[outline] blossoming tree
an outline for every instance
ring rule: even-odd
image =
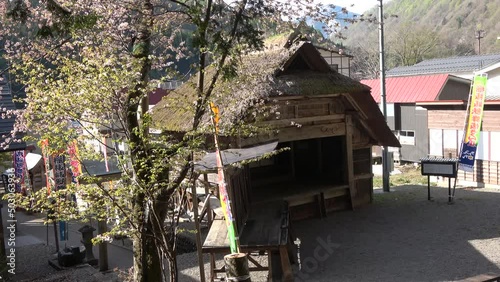
[[[232,1],[212,0],[14,0],[0,2],[0,39],[3,46],[1,51],[10,64],[0,74],[10,72],[24,88],[26,95],[24,109],[8,114],[17,116],[16,131],[24,132],[33,142],[43,140],[51,154],[59,154],[61,149],[76,141],[80,150],[79,159],[101,158],[88,144],[101,144],[117,156],[122,173],[121,180],[110,187],[97,178],[88,177],[80,179],[80,185],[71,185],[61,191],[52,191],[50,195],[45,190],[36,194],[36,207],[45,208],[55,204],[58,218],[85,218],[91,215],[99,220],[118,219],[109,234],[125,233],[133,239],[134,255],[133,281],[178,281],[175,246],[175,224],[164,224],[173,221],[173,196],[185,179],[190,177],[193,160],[193,152],[199,148],[202,141],[198,132],[202,117],[207,111],[217,81],[235,74],[239,56],[246,51],[262,49],[265,32],[272,28],[275,33],[289,22],[308,17],[318,21],[328,21],[337,17],[323,6],[309,1],[251,0]],[[191,130],[175,141],[170,136],[152,137],[149,130],[151,119],[148,112],[148,97],[161,79],[174,78],[176,64],[187,56],[196,56],[196,63],[193,68],[197,74],[195,107]],[[62,194],[78,194],[88,205],[87,210],[78,212],[74,205]],[[112,139],[113,143],[102,143],[102,136]],[[110,144],[125,144],[123,150]],[[213,71],[209,76],[205,73],[209,65]],[[54,199],[54,204],[48,204],[47,196]]]

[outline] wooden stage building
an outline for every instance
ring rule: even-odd
[[[225,149],[223,159],[226,165],[226,180],[234,208],[233,213],[236,219],[242,249],[246,251],[260,251],[269,255],[269,261],[279,261],[281,272],[271,273],[275,267],[254,265],[253,270],[269,270],[271,280],[293,281],[290,265],[292,238],[291,221],[323,216],[333,211],[358,208],[371,202],[373,194],[371,148],[375,145],[399,147],[398,141],[387,125],[381,112],[370,94],[369,88],[331,69],[315,47],[310,42],[300,41],[292,43],[276,42],[263,51],[248,54],[242,60],[238,76],[217,86],[213,100],[221,109],[221,139]],[[189,118],[192,98],[196,91],[189,81],[171,93],[153,108],[153,118],[156,128],[173,133],[188,132],[192,125]],[[224,224],[220,221],[215,220],[203,245],[203,251],[211,254],[212,260],[216,253],[229,253]],[[242,126],[249,125],[259,128],[259,133],[249,136],[229,133],[235,125]],[[213,172],[215,167],[213,153],[198,162],[199,173]],[[208,113],[205,119],[207,132],[210,132]],[[217,268],[212,264],[212,279],[216,276]],[[260,160],[252,162],[240,162],[256,158]],[[261,158],[271,153],[271,157]]]

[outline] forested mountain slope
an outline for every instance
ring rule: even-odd
[[[384,5],[384,13],[386,17],[384,25],[388,68],[403,65],[410,65],[429,58],[444,57],[460,55],[484,54],[493,53],[500,53],[500,29],[500,0],[394,0]],[[378,48],[378,26],[376,22],[371,23],[364,21],[350,25],[345,34],[348,39],[336,40],[347,47],[353,55],[365,59]],[[370,14],[378,17],[378,8],[374,8],[365,13],[365,17]],[[480,51],[477,37],[480,31],[481,38]]]

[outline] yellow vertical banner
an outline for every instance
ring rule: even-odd
[[[474,76],[473,94],[470,103],[466,134],[465,138],[465,142],[471,145],[477,145],[479,138],[480,131],[483,114],[483,111],[486,93],[486,88],[487,76]]]
[[[485,74],[474,75],[471,98],[468,105],[469,111],[466,120],[466,125],[464,137],[459,156],[459,161],[458,168],[464,171],[472,172],[474,164],[479,141],[486,93],[487,75]]]

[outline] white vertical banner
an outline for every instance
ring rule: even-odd
[[[432,156],[443,156],[443,134],[442,129],[429,129],[429,154]]]
[[[497,144],[500,144],[500,132],[490,132],[491,146],[490,148],[491,150],[490,154],[491,158],[490,160],[492,161],[496,161],[500,162],[500,146]]]
[[[488,156],[489,154],[489,132],[483,131],[481,131],[480,134],[479,142],[478,142],[476,159],[485,160],[489,160]]]

